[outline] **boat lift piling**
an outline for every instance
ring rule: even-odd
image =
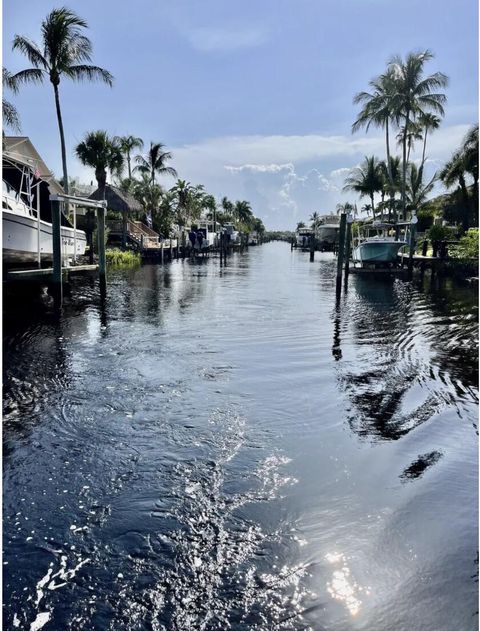
[[[349,214],[346,219],[346,231],[345,254],[345,264],[344,268],[345,278],[345,283],[347,283],[349,272],[350,253],[351,247],[351,243],[352,227],[353,217]]]
[[[337,267],[336,284],[336,293],[340,294],[342,285],[342,281],[343,267],[345,252],[345,238],[346,226],[347,220],[346,213],[342,212],[340,218],[339,240],[338,249]]]
[[[106,201],[99,201],[62,194],[62,195],[50,195],[52,222],[53,260],[53,283],[54,297],[61,302],[63,298],[63,291],[62,274],[65,268],[62,268],[61,213],[61,206],[65,203],[71,203],[75,205],[74,210],[74,218],[76,214],[76,206],[94,209],[97,211],[97,230],[99,263],[98,268],[102,294],[106,288],[106,256],[105,233],[105,223]],[[74,240],[76,245],[76,219],[74,225],[75,229]],[[74,257],[76,261],[76,251]]]

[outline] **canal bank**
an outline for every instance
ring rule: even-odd
[[[4,334],[4,595],[6,628],[45,621],[45,629],[226,629],[360,629],[417,628],[442,630],[474,628],[477,597],[477,309],[475,293],[448,282],[421,285],[393,279],[350,278],[346,293],[335,299],[335,261],[330,254],[317,254],[314,264],[290,251],[288,243],[270,243],[230,257],[226,268],[216,260],[179,260],[168,266],[151,265],[110,273],[108,295],[101,301],[95,279],[72,280],[73,299],[66,299],[61,313],[40,295],[34,309],[24,301],[6,303]]]

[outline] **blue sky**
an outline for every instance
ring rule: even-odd
[[[250,199],[254,211],[271,228],[290,228],[316,210],[321,213],[333,211],[337,202],[347,200],[367,203],[341,191],[346,171],[359,163],[365,154],[385,157],[383,136],[377,131],[352,135],[350,129],[358,109],[352,104],[353,94],[368,87],[368,80],[383,71],[391,55],[429,47],[435,54],[428,72],[440,70],[450,77],[447,111],[441,129],[434,134],[427,150],[431,174],[447,159],[478,115],[478,17],[476,0],[299,0],[187,1],[139,0],[135,3],[110,0],[74,0],[65,4],[87,20],[94,49],[93,62],[110,70],[116,78],[113,90],[103,85],[62,83],[60,87],[71,175],[89,183],[94,173],[79,164],[72,151],[87,130],[104,129],[115,135],[131,134],[165,143],[174,155],[173,163],[182,178],[202,184],[218,198]],[[29,136],[54,173],[61,175],[60,147],[51,85],[25,87],[14,100],[21,116],[23,133]],[[15,33],[40,41],[40,22],[51,9],[62,4],[39,0],[4,0],[3,45],[4,65],[13,72],[29,66],[19,53],[11,53],[11,42]],[[174,182],[166,178],[162,184],[169,186]]]

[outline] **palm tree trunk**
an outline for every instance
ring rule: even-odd
[[[388,219],[390,222],[391,215],[394,205],[394,187],[393,176],[391,166],[390,152],[389,141],[389,121],[387,117],[386,124],[386,141],[387,163],[387,171],[389,179],[390,187],[390,203],[389,210]]]
[[[423,168],[425,160],[426,144],[428,130],[429,129],[425,128],[424,141],[422,157],[421,167],[420,167],[423,173]]]
[[[470,201],[464,177],[463,178],[463,174],[459,179],[459,181],[462,193],[464,210],[463,211],[462,226],[465,231],[469,229],[469,219]]]
[[[372,210],[373,219],[375,219],[375,214],[374,197],[374,193],[372,192],[371,191],[370,195]]]
[[[403,153],[402,176],[402,210],[403,220],[406,221],[406,178],[407,156],[407,134],[409,119],[409,112],[407,109],[405,121],[405,126],[403,140]]]
[[[67,165],[66,154],[65,139],[62,118],[59,97],[58,85],[53,84],[55,98],[56,110],[61,142],[62,161],[64,189],[67,195],[69,191],[68,180]]]
[[[128,176],[131,181],[132,176],[131,169],[131,160],[130,153],[131,152],[127,151],[127,157],[128,175]]]

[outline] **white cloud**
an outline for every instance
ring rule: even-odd
[[[193,47],[202,52],[226,51],[227,52],[239,49],[256,47],[265,43],[269,37],[268,31],[264,27],[253,25],[241,27],[192,27],[180,29]]]

